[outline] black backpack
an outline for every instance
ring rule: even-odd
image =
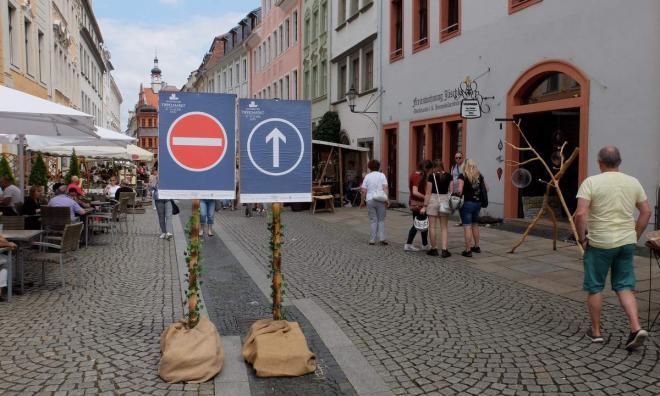
[[[488,198],[488,194],[483,177],[481,174],[479,177],[480,186],[478,195],[480,203],[482,208],[487,208],[489,203]]]

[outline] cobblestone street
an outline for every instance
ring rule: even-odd
[[[159,338],[163,329],[182,316],[174,243],[158,239],[158,228],[155,212],[149,208],[146,214],[137,215],[134,222],[129,219],[129,235],[123,234],[112,245],[108,236],[96,236],[94,244],[76,253],[82,264],[82,287],[69,287],[75,278],[72,265],[67,263],[67,289],[62,291],[57,266],[46,266],[46,285],[27,289],[24,295],[15,297],[9,304],[0,301],[0,395],[25,394],[164,394],[169,393],[214,394],[213,382],[199,385],[167,384],[158,378],[158,362],[160,357]],[[27,271],[37,286],[40,282],[40,265],[29,265]]]
[[[468,263],[458,253],[462,242],[461,229],[450,226],[450,249],[455,254],[449,259],[432,258],[420,253],[404,253],[401,244],[393,243],[388,247],[368,246],[364,234],[341,222],[333,223],[331,214],[314,216],[286,211],[283,216],[285,240],[283,251],[283,269],[288,280],[287,298],[310,298],[329,313],[396,394],[529,394],[552,393],[599,394],[634,394],[647,395],[660,393],[660,366],[657,333],[652,333],[645,349],[630,354],[621,347],[627,335],[626,320],[619,308],[609,304],[603,310],[605,338],[604,345],[592,345],[584,336],[588,322],[585,303],[519,283],[488,271],[500,259],[491,252],[502,252],[517,235],[497,230],[484,237],[483,255]],[[266,267],[268,261],[266,216],[244,217],[242,213],[224,211],[216,219],[216,229],[242,244],[243,249]],[[520,252],[549,248],[549,241],[538,242],[533,238]],[[348,216],[368,228],[367,212],[353,211]],[[521,265],[529,264],[526,255],[520,254],[509,259]],[[404,235],[388,235],[390,241],[402,240]],[[390,211],[387,216],[397,216],[396,212]]]

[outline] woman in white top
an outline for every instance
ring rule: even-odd
[[[104,190],[104,196],[105,194],[108,198],[115,199],[115,195],[116,191],[121,187],[117,184],[117,180],[115,176],[110,177],[110,184],[107,185]]]
[[[368,167],[370,171],[365,177],[361,186],[361,208],[365,207],[365,200],[368,211],[371,230],[369,244],[373,246],[376,242],[376,237],[381,245],[389,245],[385,238],[385,226],[384,222],[386,213],[386,209],[389,205],[388,194],[388,184],[386,176],[380,170],[380,162],[377,160],[372,160],[368,162]]]

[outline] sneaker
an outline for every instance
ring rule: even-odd
[[[173,235],[174,234],[167,232],[169,233],[166,233],[165,239],[170,240],[172,239]]]
[[[439,256],[438,250],[434,248],[431,248],[427,253],[427,255],[432,256]]]
[[[428,245],[423,245],[422,248],[422,250],[427,251],[429,251],[431,248],[431,246],[427,244]]]
[[[472,252],[468,250],[466,250],[462,252],[461,255],[465,257],[472,257]]]
[[[202,230],[201,226],[198,234],[199,236],[203,236],[203,228]]]
[[[409,251],[413,252],[415,251],[419,251],[419,249],[413,245],[411,244],[404,244],[404,251]]]
[[[648,332],[643,329],[642,329],[630,334],[626,343],[625,348],[629,351],[633,351],[642,346],[648,336]]]
[[[604,337],[603,339],[602,335],[595,336],[591,328],[589,328],[586,333],[586,336],[590,339],[592,343],[603,343],[604,341]]]
[[[471,248],[471,252],[476,253],[481,253],[481,250],[479,246],[475,246]]]
[[[166,237],[166,233],[162,233],[159,237],[161,239],[165,239]]]
[[[383,240],[384,241],[380,241],[379,244],[385,246],[389,245],[389,243],[387,241]]]
[[[447,258],[451,256],[451,254],[448,250],[444,249],[441,252],[441,257],[443,258]]]

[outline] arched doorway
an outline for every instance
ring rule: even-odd
[[[567,157],[575,147],[579,147],[579,157],[563,178],[560,184],[570,211],[574,211],[576,203],[575,196],[580,182],[585,178],[587,173],[589,92],[589,81],[585,74],[569,63],[557,59],[536,64],[520,76],[509,91],[507,99],[507,118],[521,120],[521,127],[533,146],[539,151],[548,164],[552,166],[557,151],[564,142],[568,142],[564,152]],[[548,181],[548,174],[533,163],[523,166],[532,173],[532,183],[523,189],[516,188],[511,182],[511,177],[515,167],[507,166],[505,170],[505,202],[504,215],[508,218],[517,218],[526,216],[523,203],[531,205],[535,197],[542,196],[546,186],[539,180]],[[513,125],[507,125],[506,140],[517,146],[521,145],[520,135]],[[527,152],[520,153],[510,147],[506,147],[506,160],[522,161],[526,159]]]

